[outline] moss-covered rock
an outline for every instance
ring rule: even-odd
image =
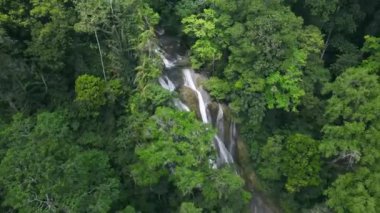
[[[192,111],[196,112],[197,116],[200,116],[199,108],[199,104],[197,96],[195,92],[191,89],[187,87],[183,86],[179,89],[180,98],[190,109]]]

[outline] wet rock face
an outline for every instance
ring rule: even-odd
[[[219,105],[215,102],[211,102],[210,104],[209,102],[208,109],[210,113],[212,118],[213,118],[212,123],[215,124],[216,122],[217,115],[218,113]]]
[[[188,57],[181,57],[177,58],[177,64],[176,62],[177,67],[180,67],[181,68],[189,66],[190,62]]]
[[[196,93],[191,89],[187,87],[183,86],[181,86],[179,90],[180,98],[191,110],[192,111],[196,112],[197,116],[199,117],[200,115],[198,103],[198,99]]]
[[[176,54],[179,55],[185,55],[186,53],[187,48],[183,47],[183,46],[180,41],[179,38],[171,36],[164,35],[160,35],[162,36],[159,36],[160,45],[165,51],[168,55],[170,55],[175,56]]]

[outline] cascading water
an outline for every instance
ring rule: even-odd
[[[171,68],[175,66],[175,63],[171,61],[170,61],[166,58],[162,56],[161,56],[166,68]]]
[[[161,86],[165,89],[170,91],[171,92],[175,91],[176,87],[174,83],[166,76],[164,75],[158,79]],[[175,98],[173,101],[175,106],[181,110],[184,111],[190,111],[189,107],[180,100],[181,99]],[[166,69],[169,69],[173,67],[174,63],[165,58],[161,53],[160,55],[163,59],[164,64]]]
[[[223,109],[221,105],[222,104],[218,104],[218,112],[216,122],[216,126],[219,131],[218,132],[218,136],[223,140],[224,138],[224,134],[223,136],[224,130],[224,114]]]
[[[175,91],[176,87],[172,81],[166,76],[163,76],[159,78],[159,82],[162,87],[171,92]],[[190,111],[189,107],[180,100],[181,99],[176,98],[174,100],[173,98],[174,105],[178,108],[183,111]]]
[[[234,161],[232,156],[227,148],[223,142],[224,136],[224,113],[221,104],[218,104],[218,113],[216,121],[216,126],[218,130],[218,134],[215,137],[218,149],[219,149],[220,157],[224,163],[233,163]]]
[[[185,81],[184,85],[189,88],[191,89],[197,94],[199,109],[203,123],[208,123],[210,122],[208,118],[207,109],[208,103],[209,105],[210,100],[207,94],[203,89],[199,88],[197,88],[195,81],[195,77],[194,79],[195,74],[192,70],[188,69],[183,69],[184,81]]]
[[[183,111],[187,111],[188,112],[190,111],[189,107],[180,100],[177,98],[173,100],[174,102],[174,104],[175,106]]]
[[[222,140],[217,135],[214,137],[216,142],[216,147],[218,148],[219,154],[219,159],[221,161],[217,163],[221,164],[228,163],[233,163],[234,161],[231,155],[226,148]]]
[[[183,82],[183,86],[188,88],[192,90],[195,94],[198,102],[197,104],[200,117],[203,123],[207,123],[212,124],[212,116],[208,107],[211,102],[211,99],[209,95],[198,83],[200,75],[195,73],[192,69],[188,68],[183,68],[182,71]],[[218,153],[217,165],[230,164],[235,162],[230,152],[234,148],[235,142],[230,141],[228,150],[225,143],[224,144],[225,138],[224,125],[224,115],[223,108],[220,103],[219,105],[215,126],[218,131],[214,138],[214,145]],[[179,55],[173,60],[168,59],[165,52],[160,49],[155,50],[160,56],[165,66],[166,70],[170,71],[175,69],[177,65],[177,61],[182,59]],[[176,87],[172,80],[166,75],[162,75],[158,80],[161,86],[170,92],[174,92],[176,89]],[[189,107],[184,103],[180,100],[176,98],[173,101],[176,107],[184,111],[190,111]],[[233,139],[232,135],[230,138]]]
[[[162,87],[172,92],[174,91],[176,87],[175,86],[173,82],[166,76],[163,76],[159,78],[159,82]]]

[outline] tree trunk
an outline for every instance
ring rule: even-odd
[[[102,68],[104,80],[107,81],[105,70],[104,64],[103,60],[102,53],[98,37],[97,32],[97,30],[95,30],[95,35],[97,42],[99,52],[100,56],[100,57]]]
[[[331,35],[333,31],[333,26],[332,26],[329,31],[328,36],[325,43],[323,51],[322,51],[320,59],[322,60],[329,45],[329,40],[330,42]]]

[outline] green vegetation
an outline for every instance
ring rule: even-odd
[[[177,212],[186,213],[209,212],[249,212],[250,202],[255,196],[250,182],[237,175],[239,165],[225,165],[215,170],[212,164],[218,156],[212,142],[216,131],[211,125],[202,123],[194,112],[182,112],[174,107],[172,101],[179,94],[167,92],[157,81],[165,68],[157,51],[159,37],[156,32],[162,30],[180,40],[183,48],[187,47],[191,66],[209,78],[202,84],[213,99],[228,106],[239,130],[239,138],[249,147],[250,169],[255,171],[260,184],[260,195],[264,195],[283,212],[332,212],[373,213],[380,212],[380,1],[372,0],[169,0],[0,0],[0,212]]]

